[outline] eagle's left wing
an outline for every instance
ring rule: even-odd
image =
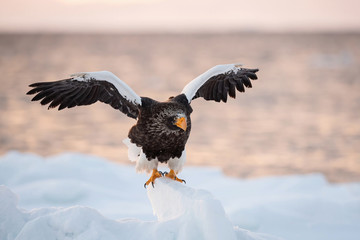
[[[253,69],[241,68],[241,65],[237,64],[227,64],[223,65],[218,65],[210,69],[193,80],[185,86],[182,92],[186,97],[189,103],[195,98],[202,97],[206,100],[213,100],[217,102],[221,101],[226,102],[228,93],[230,97],[235,98],[236,94],[235,87],[239,92],[244,92],[245,90],[244,86],[251,89],[252,85],[250,79],[254,80],[258,79],[255,73],[259,70],[257,69]]]

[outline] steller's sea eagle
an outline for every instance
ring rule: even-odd
[[[89,105],[99,101],[106,103],[130,117],[136,119],[137,123],[129,130],[128,138],[123,141],[129,148],[129,159],[136,162],[136,172],[152,172],[150,179],[144,184],[144,188],[151,183],[153,187],[155,179],[164,176],[180,182],[186,182],[176,176],[182,169],[186,158],[185,147],[191,128],[190,115],[193,111],[190,105],[191,101],[202,96],[206,100],[222,101],[226,103],[228,95],[234,99],[236,95],[236,89],[241,92],[245,92],[245,87],[252,88],[251,80],[257,80],[256,73],[259,69],[247,69],[238,64],[226,64],[215,66],[199,76],[186,85],[180,94],[163,102],[159,102],[150,98],[138,96],[131,88],[112,73],[107,71],[76,73],[67,79],[50,82],[40,82],[29,85],[32,89],[27,94],[36,94],[32,101],[41,100],[42,105],[50,104],[48,108],[54,108],[58,106],[58,110],[84,105]],[[168,164],[170,171],[163,173],[157,170],[159,162]]]

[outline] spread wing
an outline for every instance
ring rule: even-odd
[[[221,101],[226,102],[228,94],[231,98],[236,98],[236,89],[241,92],[245,92],[245,87],[249,88],[253,87],[250,80],[256,80],[257,78],[256,73],[259,69],[251,69],[241,68],[241,65],[237,64],[228,64],[224,65],[218,65],[210,69],[193,80],[185,86],[182,92],[187,98],[189,103],[195,98],[202,97],[206,100],[213,100],[217,102]]]
[[[36,94],[32,101],[42,100],[39,102],[43,105],[49,104],[49,108],[54,108],[58,106],[58,110],[84,105],[89,105],[98,101],[109,104],[114,108],[119,110],[128,116],[136,119],[139,111],[138,108],[141,104],[141,99],[131,88],[112,73],[107,71],[102,71],[98,72],[89,72],[74,74],[70,78],[62,80],[50,82],[40,82],[29,85],[32,89],[27,93],[29,95]]]

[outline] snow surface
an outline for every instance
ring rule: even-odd
[[[360,183],[338,184],[329,184],[321,174],[264,178],[251,180],[243,180],[226,177],[218,169],[193,167],[187,167],[179,176],[187,181],[186,185],[163,178],[156,180],[155,188],[149,187],[146,191],[142,186],[149,176],[135,173],[134,166],[119,165],[93,156],[69,153],[47,158],[43,158],[36,155],[12,152],[0,157],[0,195],[0,240],[23,239],[208,239],[222,239],[271,240],[276,239],[305,240],[360,239]]]

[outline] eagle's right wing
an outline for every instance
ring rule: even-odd
[[[36,101],[41,100],[40,104],[44,105],[49,104],[49,108],[54,108],[58,106],[58,110],[84,105],[89,105],[99,101],[106,103],[119,110],[128,116],[136,119],[139,113],[139,106],[141,106],[141,99],[131,88],[112,73],[107,71],[102,71],[98,72],[88,72],[73,74],[70,78],[62,80],[50,82],[40,82],[29,85],[32,89],[27,93],[29,95],[36,94],[32,101]]]

